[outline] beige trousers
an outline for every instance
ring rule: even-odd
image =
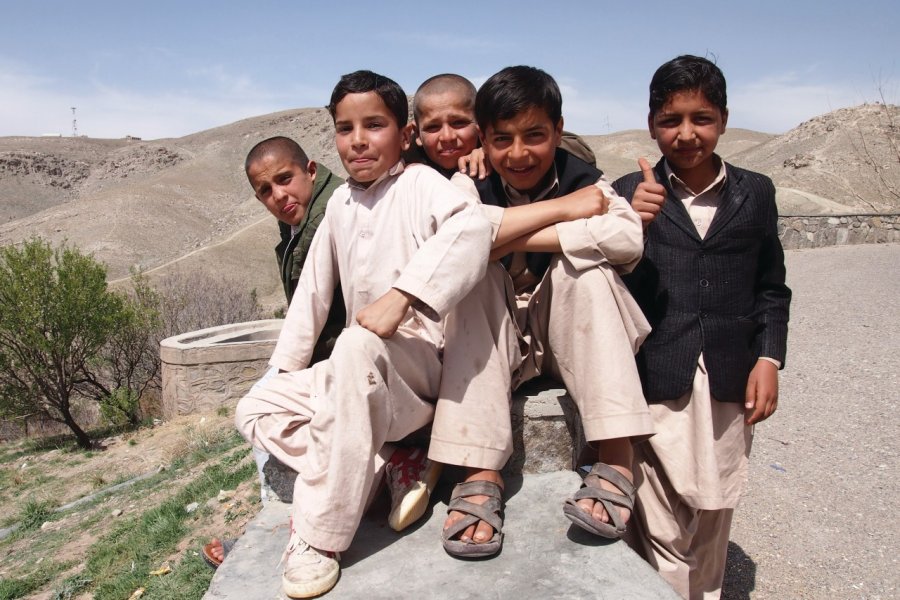
[[[513,445],[510,421],[510,390],[541,373],[563,381],[579,410],[588,441],[627,437],[645,438],[653,433],[652,422],[642,391],[633,355],[650,330],[645,318],[619,277],[608,264],[577,272],[561,254],[557,256],[531,296],[516,298],[509,275],[499,263],[490,264],[485,278],[450,313],[445,331],[444,372],[432,433],[429,458],[445,463],[465,450],[463,466],[500,470],[511,454]]]
[[[628,541],[685,599],[719,599],[724,574],[732,518],[747,476],[749,454],[752,442],[751,430],[743,423],[744,413],[742,404],[717,402],[710,394],[708,375],[701,357],[690,392],[680,399],[650,405],[657,433],[653,438],[635,446],[635,483],[637,490],[635,513],[629,524]]]
[[[377,472],[385,460],[377,455],[386,442],[399,440],[432,421],[434,406],[428,401],[437,397],[441,376],[441,365],[438,348],[402,326],[392,338],[384,339],[361,327],[352,327],[344,330],[338,338],[330,358],[301,371],[280,374],[246,396],[238,403],[235,418],[237,428],[251,444],[268,452],[298,472],[294,490],[293,523],[301,538],[314,547],[331,551],[343,551],[350,545],[372,492]]]

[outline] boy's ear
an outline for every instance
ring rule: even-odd
[[[423,143],[418,131],[417,128],[414,128],[413,135],[413,137],[417,146],[422,147],[423,147]]]
[[[652,140],[656,140],[656,137],[654,125],[654,116],[652,112],[649,112],[647,119],[648,129]]]
[[[415,127],[414,123],[408,123],[400,129],[401,137],[401,150],[406,151],[411,147],[412,138]]]
[[[562,133],[563,129],[564,121],[563,117],[561,116],[556,125],[554,129],[554,135],[556,139],[555,146],[559,146],[561,142],[562,138]]]
[[[314,181],[315,179],[317,168],[317,163],[311,159],[307,164],[306,169],[307,173],[310,175],[310,179]]]
[[[729,113],[728,112],[727,107],[722,113],[722,123],[721,128],[720,135],[725,133]]]

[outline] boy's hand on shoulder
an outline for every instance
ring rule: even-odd
[[[459,158],[458,163],[458,167],[460,172],[474,178],[481,180],[485,179],[492,171],[491,165],[482,148],[475,148],[469,155]]]
[[[765,420],[774,413],[777,407],[778,395],[778,366],[767,360],[759,359],[750,373],[746,390],[745,407],[746,424],[750,425]]]
[[[655,175],[648,161],[643,157],[638,159],[638,164],[643,176],[643,180],[637,187],[634,193],[631,204],[632,208],[640,215],[644,230],[657,217],[666,199],[666,191],[664,186],[656,182]]]
[[[367,306],[360,310],[356,317],[357,323],[382,338],[389,338],[395,333],[406,315],[415,298],[411,295],[392,287],[388,292]]]
[[[567,215],[564,221],[571,221],[604,215],[609,211],[609,200],[600,188],[595,185],[589,185],[574,192],[564,197],[563,205],[566,209]]]

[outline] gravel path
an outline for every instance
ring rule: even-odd
[[[900,593],[900,567],[897,555],[900,545],[898,458],[900,443],[897,415],[900,378],[900,245],[865,245],[787,252],[788,284],[794,291],[786,368],[781,374],[780,407],[773,417],[757,426],[751,461],[750,482],[735,516],[723,597],[728,599],[837,598],[895,599]]]

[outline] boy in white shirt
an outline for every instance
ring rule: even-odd
[[[394,81],[366,70],[343,76],[332,94],[329,110],[334,120],[336,146],[350,179],[334,193],[317,232],[270,364],[284,371],[262,389],[247,395],[238,405],[235,423],[248,440],[297,470],[290,542],[286,551],[283,587],[289,597],[311,597],[327,592],[337,582],[339,552],[350,546],[375,478],[375,456],[385,442],[398,440],[431,422],[442,374],[443,317],[484,275],[490,244],[490,226],[473,201],[431,168],[421,165],[405,166],[399,156],[410,144],[411,126],[407,124],[407,104],[404,92]],[[324,323],[338,282],[342,290],[349,320],[329,359],[308,367],[316,339]]]

